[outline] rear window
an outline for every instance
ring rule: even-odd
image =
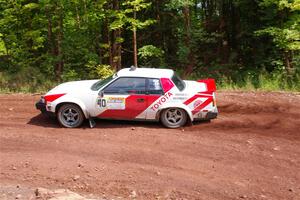
[[[184,90],[185,86],[185,84],[183,80],[174,73],[173,78],[172,76],[172,80],[176,86],[180,91]]]

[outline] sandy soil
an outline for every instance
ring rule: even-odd
[[[55,120],[41,115],[34,107],[34,103],[39,99],[39,95],[0,95],[0,199],[14,199],[18,191],[23,194],[18,199],[28,199],[28,192],[37,187],[70,189],[75,192],[86,195],[93,194],[101,198],[142,199],[250,199],[295,200],[300,199],[300,94],[278,93],[264,93],[222,92],[217,95],[220,113],[219,118],[208,123],[201,123],[175,130],[166,129],[156,123],[109,121],[97,121],[96,128],[90,129],[87,122],[81,129],[69,129],[61,128]]]

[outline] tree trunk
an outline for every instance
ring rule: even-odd
[[[107,65],[113,66],[113,59],[111,43],[111,35],[110,35],[111,33],[109,29],[108,19],[105,19],[104,22],[103,27],[103,31],[102,38],[103,42],[107,45],[107,48],[102,49],[105,51],[102,54],[104,55],[108,53],[108,56],[103,57],[105,58],[104,60],[104,64],[109,64]]]
[[[121,55],[122,45],[119,40],[120,40],[121,36],[121,29],[117,29],[112,31],[112,51],[113,63],[112,67],[117,71],[121,69]],[[113,8],[115,11],[119,11],[119,2],[118,0],[114,0],[113,3]]]
[[[97,54],[99,59],[99,63],[103,64],[102,63],[102,53],[100,45],[101,32],[100,34],[97,30],[96,32],[95,41],[95,50]]]
[[[49,50],[51,54],[55,56],[55,52],[53,46],[54,48],[53,36],[52,25],[52,21],[51,17],[49,13],[47,13],[48,23],[48,39],[47,37],[48,41],[48,50]]]
[[[99,50],[100,60],[102,60],[101,64],[105,64],[110,65],[110,53],[107,51],[110,51],[109,32],[108,28],[108,24],[107,19],[104,19],[101,25],[102,29],[101,30],[101,34],[99,34],[100,41],[99,44],[100,49]],[[109,48],[102,46],[101,47],[101,43],[107,45],[108,47]]]
[[[59,12],[61,12],[59,18],[58,25],[59,29],[57,37],[56,55],[58,58],[59,59],[56,65],[56,69],[55,70],[56,76],[58,81],[61,81],[61,77],[63,69],[64,64],[63,59],[62,45],[63,33],[63,17],[62,10]],[[62,9],[61,7],[60,9]]]
[[[138,67],[137,52],[137,40],[136,31],[137,31],[136,27],[133,27],[133,44],[134,56],[133,54],[134,58],[134,66],[137,67]],[[134,19],[136,19],[136,13],[134,10]]]
[[[9,70],[10,66],[10,60],[11,62],[10,57],[8,46],[7,43],[5,39],[5,35],[3,34],[1,39],[2,39],[4,45],[5,53],[6,51],[6,56],[5,60],[7,60],[7,67]]]
[[[229,6],[227,2],[228,1],[222,0],[221,7],[221,16],[219,24],[219,33],[223,34],[224,35],[219,43],[219,45],[218,52],[223,64],[228,63],[229,59],[230,51],[229,37],[230,33],[228,33],[228,20]]]
[[[117,71],[121,69],[121,54],[122,46],[120,42],[118,40],[120,39],[121,35],[121,29],[116,29],[118,30],[113,30],[113,34],[112,32],[113,37],[112,52],[113,61],[113,65],[112,67]]]
[[[294,74],[294,70],[292,62],[292,52],[290,51],[284,51],[283,57],[284,55],[284,61],[285,67],[287,71],[288,76],[292,76]]]
[[[79,12],[77,5],[76,6],[76,21],[78,28],[79,30],[81,26],[81,22]]]
[[[184,77],[186,77],[192,73],[195,66],[196,61],[193,50],[192,51],[191,40],[191,23],[190,14],[190,10],[189,6],[185,6],[183,9],[184,18],[185,36],[185,40],[184,38],[186,48],[190,51],[189,52],[187,56],[187,65],[185,69]]]

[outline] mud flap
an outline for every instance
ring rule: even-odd
[[[194,126],[193,125],[193,121],[190,119],[188,119],[185,125],[185,126],[190,127]]]
[[[90,128],[94,128],[96,125],[96,123],[94,119],[92,118],[87,119],[89,120],[89,122]]]

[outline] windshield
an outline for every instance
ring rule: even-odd
[[[172,76],[172,80],[177,87],[180,91],[184,90],[185,86],[185,84],[183,80],[174,73],[173,78]]]
[[[97,91],[106,84],[111,81],[114,77],[115,76],[111,76],[107,78],[106,79],[97,81],[97,82],[92,85],[91,90],[96,91]]]

